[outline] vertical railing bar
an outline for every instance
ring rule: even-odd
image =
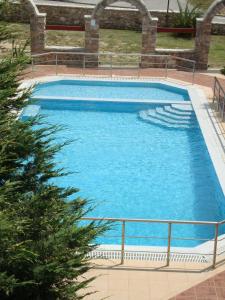
[[[168,78],[168,62],[169,58],[168,60],[169,56],[166,56],[166,67],[165,71],[166,73],[165,78]]]
[[[217,111],[219,111],[219,107],[220,103],[219,105],[220,97],[220,85],[218,91],[217,104]]]
[[[169,266],[170,262],[171,245],[171,241],[172,227],[172,223],[168,223],[168,238],[167,253],[167,264],[165,265]]]
[[[219,111],[221,117],[221,87],[219,87]]]
[[[223,97],[222,99],[223,103],[222,104],[222,122],[224,119],[224,111],[225,105],[224,101],[225,99]]]
[[[138,79],[140,79],[140,53],[138,56]]]
[[[214,78],[214,82],[213,95],[213,104],[215,102],[216,94],[216,84],[217,80],[216,82],[217,78],[215,76]]]
[[[192,86],[194,84],[195,80],[195,72],[196,66],[196,62],[193,62],[192,75]]]
[[[31,60],[32,68],[32,74],[34,71],[34,58],[32,56]]]
[[[124,264],[124,260],[125,244],[125,221],[122,221],[122,229],[121,244],[121,264]]]
[[[213,257],[213,261],[212,268],[215,268],[216,264],[217,251],[218,239],[219,224],[217,224],[219,223],[215,224],[215,231],[214,242]]]
[[[85,75],[85,53],[83,56],[83,68],[82,73],[84,77]]]
[[[110,55],[110,75],[112,79],[112,52]]]
[[[58,62],[58,56],[56,53],[55,58],[55,74],[57,75],[58,74],[57,70]]]

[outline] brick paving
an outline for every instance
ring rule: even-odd
[[[225,271],[218,274],[213,277],[208,279],[189,289],[185,291],[174,297],[170,298],[170,300],[220,300],[225,299]]]
[[[45,76],[56,75],[56,71],[58,75],[69,75],[92,76],[99,76],[114,77],[121,76],[138,78],[139,77],[164,78],[166,77],[166,73],[165,69],[157,69],[149,68],[137,70],[131,69],[113,69],[112,71],[109,69],[86,69],[76,68],[69,66],[63,65],[55,66],[41,65],[39,66],[35,66],[34,70],[32,73],[30,66],[27,70],[26,74],[26,78]],[[180,71],[176,70],[168,70],[167,74],[167,78],[182,81],[188,83],[193,83],[193,76],[191,72]],[[195,84],[211,88],[213,88],[214,77],[211,74],[196,72],[194,78],[194,82]],[[215,74],[215,76],[218,76],[221,83],[225,90],[225,76],[221,76],[220,74]]]

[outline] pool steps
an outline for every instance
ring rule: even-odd
[[[184,105],[180,104],[171,104],[171,107],[176,110],[184,112],[193,112],[193,109],[191,104],[182,104]]]
[[[175,109],[171,106],[165,105],[164,108],[164,110],[173,114],[173,115],[184,116],[193,115],[193,112],[189,111],[183,111],[183,112],[180,110]]]
[[[40,110],[40,106],[38,105],[27,105],[23,110],[21,115],[20,118],[21,120],[25,121],[30,119],[31,118],[35,117],[39,114]]]
[[[180,119],[187,121],[191,119],[192,117],[193,119],[193,114],[181,115],[174,114],[169,112],[163,109],[165,108],[161,107],[157,107],[156,109],[156,113],[162,116],[163,117],[168,117],[174,120],[182,120]]]
[[[170,105],[160,106],[153,109],[144,110],[139,112],[139,118],[143,121],[158,126],[165,127],[169,129],[189,129],[194,128],[197,126],[196,119],[193,109],[191,105],[186,105],[172,104]]]

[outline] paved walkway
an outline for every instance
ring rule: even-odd
[[[164,78],[167,76],[167,80],[174,80],[183,81],[182,85],[183,84],[192,84],[192,83],[203,86],[209,88],[213,88],[214,77],[217,76],[225,90],[225,76],[220,74],[216,74],[196,72],[193,78],[192,72],[187,72],[175,70],[168,70],[167,75],[165,69],[152,69],[154,68],[137,70],[131,69],[108,70],[92,69],[86,69],[76,68],[68,66],[62,65],[58,65],[56,70],[56,66],[41,65],[39,66],[35,66],[33,73],[29,67],[28,69],[29,77],[36,77],[50,75],[56,75],[56,71],[58,75],[70,75],[93,76],[104,76],[108,77],[113,76],[113,77],[122,76],[137,78],[141,76],[141,77],[146,78],[150,77],[153,78]]]
[[[220,300],[225,299],[225,271],[224,271],[212,277],[189,289],[170,299],[171,300],[189,300],[193,299],[200,300],[204,299],[215,300]]]
[[[225,265],[222,265],[214,270],[207,268],[207,265],[186,263],[173,263],[169,268],[165,267],[165,263],[140,261],[125,261],[124,266],[121,266],[115,261],[100,260],[93,262],[98,264],[87,274],[86,278],[93,276],[97,276],[87,291],[90,292],[96,291],[96,293],[87,297],[86,300],[98,300],[102,299],[115,300],[168,300],[221,300],[225,298],[220,298],[210,297],[214,293],[211,288],[206,288],[206,283],[200,284],[225,270]],[[219,277],[216,280],[221,287],[222,283],[225,287],[225,275],[222,279],[218,281]],[[195,289],[202,298],[196,298],[195,295],[196,294]],[[197,285],[199,286],[197,288],[190,290],[190,288]],[[219,290],[220,296],[225,290]],[[211,283],[213,281],[207,281],[208,287]],[[173,298],[180,294],[181,294],[178,298]]]

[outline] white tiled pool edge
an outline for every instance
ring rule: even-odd
[[[210,108],[209,103],[204,93],[201,89],[194,87],[188,89],[192,104],[198,120],[203,136],[209,152],[211,158],[216,172],[222,189],[225,196],[225,153],[220,140],[215,130],[214,126],[212,122],[213,121],[209,113]]]
[[[195,86],[185,86],[162,79],[151,79],[153,80],[145,79],[140,80],[136,79],[126,79],[126,81],[133,82],[147,82],[145,83],[157,82],[172,86],[177,88],[186,89],[188,92],[195,112],[212,161],[224,194],[225,196],[225,153],[220,140],[216,132],[210,116],[210,110],[209,103],[202,89],[198,88]],[[196,247],[188,248],[175,247],[171,248],[171,257],[173,261],[209,262],[212,258],[204,256],[213,252],[213,242],[206,242]],[[165,260],[166,256],[166,247],[136,246],[125,246],[125,259],[154,260]],[[52,82],[58,80],[79,80],[98,81],[96,80],[105,81],[123,81],[123,78],[107,78],[89,77],[67,76],[47,76],[36,79],[24,80],[20,87],[25,88],[41,82]],[[120,257],[120,245],[101,245],[91,255],[94,259],[96,256],[111,258],[111,259]],[[128,102],[162,103],[164,102],[149,100],[138,100],[129,100]],[[219,245],[222,249],[225,248],[225,239]],[[190,101],[183,101],[182,104],[190,104]],[[119,101],[119,99],[111,99],[111,101]],[[175,101],[172,103],[181,103],[181,101]],[[104,101],[103,99],[93,99],[96,100]],[[90,99],[79,99],[80,100],[92,100]],[[79,100],[77,99],[66,99],[69,100]],[[170,103],[170,101],[166,101],[166,103]],[[126,100],[121,102],[127,102]]]

